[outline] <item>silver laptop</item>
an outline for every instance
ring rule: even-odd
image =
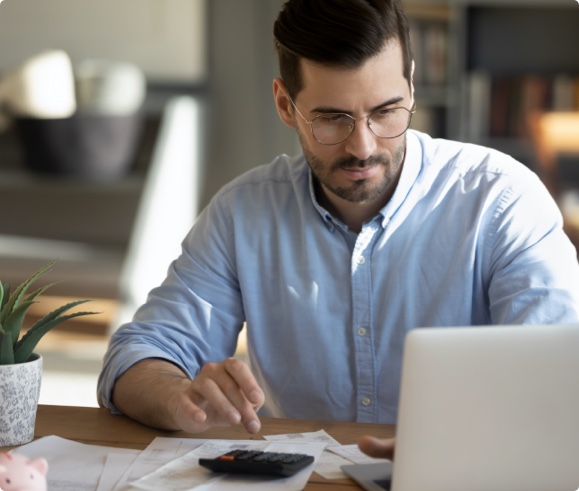
[[[343,466],[343,470],[367,490],[418,491],[574,491],[579,489],[579,325],[528,325],[414,329],[406,336],[394,463]]]

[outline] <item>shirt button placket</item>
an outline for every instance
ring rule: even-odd
[[[371,328],[372,312],[371,257],[373,245],[377,237],[378,227],[372,224],[365,225],[357,238],[352,257],[352,300],[353,308],[352,325],[354,338],[356,366],[357,422],[376,422],[377,414],[375,400],[375,355],[373,345],[373,337]]]

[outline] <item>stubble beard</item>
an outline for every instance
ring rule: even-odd
[[[395,150],[391,157],[383,154],[371,157],[365,160],[359,160],[352,156],[339,159],[333,163],[329,170],[322,160],[315,156],[304,143],[300,134],[300,142],[307,162],[315,178],[327,189],[340,198],[353,203],[361,203],[377,199],[386,193],[397,177],[404,158],[406,145],[406,134],[401,143]],[[334,173],[340,169],[345,168],[353,169],[357,167],[361,169],[373,165],[380,165],[383,169],[383,177],[378,183],[372,184],[369,179],[361,179],[346,187],[338,185],[333,177]]]

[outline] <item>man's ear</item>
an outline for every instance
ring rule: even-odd
[[[415,61],[413,60],[412,59],[411,73],[410,80],[410,84],[411,98],[414,104],[415,97],[414,99],[415,94],[414,81],[415,65]]]
[[[287,90],[284,83],[280,77],[274,79],[273,84],[273,92],[275,104],[280,118],[285,124],[291,128],[296,128],[297,126],[294,116],[292,104],[291,104]]]

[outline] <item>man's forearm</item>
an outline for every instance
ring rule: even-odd
[[[161,429],[170,430],[180,429],[170,411],[170,403],[171,397],[175,397],[189,386],[191,382],[181,369],[171,363],[160,359],[147,359],[139,362],[134,365],[118,378],[113,389],[112,399],[116,408],[128,416],[144,424]]]

